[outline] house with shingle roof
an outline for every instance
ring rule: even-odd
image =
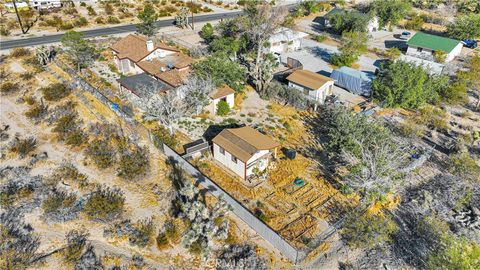
[[[460,55],[463,45],[461,41],[421,32],[417,32],[414,36],[407,41],[408,48],[406,54],[412,56],[431,61],[434,61],[434,54],[438,51],[442,51],[446,53],[446,57],[445,62],[449,62],[453,60],[456,56]]]
[[[305,94],[307,98],[323,105],[327,96],[332,95],[334,82],[334,79],[330,78],[314,72],[307,70],[296,70],[286,78],[289,87],[295,88],[299,90]]]
[[[189,75],[190,67],[194,60],[189,56],[184,54],[174,47],[161,43],[154,43],[153,41],[139,35],[131,34],[115,42],[110,48],[113,53],[115,62],[120,72],[127,75],[145,73],[157,80],[160,80],[173,88],[180,86]]]
[[[261,174],[267,170],[271,156],[276,156],[276,151],[280,144],[269,137],[248,126],[237,128],[230,128],[222,130],[212,141],[213,145],[213,158],[225,167],[246,181],[249,177]]]

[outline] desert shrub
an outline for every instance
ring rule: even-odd
[[[105,21],[103,17],[97,17],[95,20],[96,23],[99,24],[105,24]]]
[[[181,236],[182,236],[180,232],[175,225],[173,221],[174,220],[167,220],[164,225],[165,234],[169,241],[175,244],[177,244],[180,240]]]
[[[62,23],[59,27],[60,30],[70,30],[74,28],[74,24],[71,22],[66,22]]]
[[[163,250],[169,247],[170,247],[170,245],[167,237],[165,232],[162,232],[160,230],[156,238],[156,243],[159,250]]]
[[[391,241],[391,235],[396,232],[398,228],[389,216],[383,215],[372,215],[367,213],[362,215],[359,217],[351,217],[345,224],[341,232],[342,237],[344,238],[349,246],[364,248],[372,248],[376,246],[379,246],[387,242]]]
[[[155,227],[152,218],[140,220],[134,223],[129,220],[124,220],[114,224],[104,230],[104,236],[114,236],[120,238],[126,236],[128,239],[130,244],[135,245],[141,247],[146,247],[150,242],[153,236],[155,231]]]
[[[2,25],[1,27],[0,25],[0,35],[3,36],[9,36],[11,33],[11,31],[6,27]]]
[[[20,74],[20,76],[19,76],[21,79],[26,81],[31,80],[34,76],[33,74],[29,72],[25,72],[25,73]]]
[[[417,124],[426,126],[431,129],[444,130],[448,130],[447,115],[446,111],[440,108],[432,106],[425,106],[419,109],[419,113],[413,119]]]
[[[327,36],[325,35],[314,35],[313,39],[318,42],[322,42],[326,40],[327,38]]]
[[[107,19],[107,23],[113,24],[117,24],[120,23],[120,19],[119,21],[118,17],[114,16],[108,16]]]
[[[158,144],[161,142],[172,148],[175,148],[178,144],[178,143],[174,135],[171,135],[167,129],[163,126],[158,126],[156,129],[151,132],[155,139],[154,142],[157,147],[161,147],[162,146]]]
[[[401,53],[401,51],[397,48],[395,46],[384,51],[384,56],[389,59],[391,60],[395,60],[400,57]]]
[[[48,106],[44,104],[41,102],[39,103],[35,101],[32,105],[29,110],[25,112],[25,116],[32,119],[37,120],[43,119],[48,113]]]
[[[112,5],[113,4],[107,3],[104,6],[104,10],[107,15],[112,15],[114,11],[114,9]]]
[[[87,6],[85,2],[81,2],[80,5],[82,7],[86,7]]]
[[[36,56],[32,55],[27,57],[23,60],[23,64],[24,64],[32,68],[34,68],[36,74],[43,71],[43,67]]]
[[[14,58],[18,58],[32,55],[32,53],[30,49],[21,47],[19,48],[15,48],[10,52],[9,56]]]
[[[467,151],[463,151],[459,153],[451,156],[449,160],[449,171],[453,174],[457,175],[463,178],[475,181],[480,181],[480,166],[478,166],[477,162],[473,157],[473,155],[470,155]]]
[[[445,53],[447,52],[443,51],[439,50],[440,51],[435,51],[433,55],[434,58],[436,62],[441,63],[445,63],[447,54]]]
[[[35,234],[31,225],[25,223],[18,211],[7,211],[0,214],[0,269],[27,269],[30,265],[32,261],[38,254],[36,253],[40,245],[40,238]]]
[[[80,173],[76,167],[71,164],[64,164],[57,168],[56,168],[52,175],[45,179],[46,185],[54,188],[59,182],[71,183],[75,183],[82,187],[86,187],[88,184],[88,177],[84,174]]]
[[[131,147],[133,149],[125,149],[121,152],[117,170],[117,175],[125,179],[134,179],[140,176],[144,175],[149,167],[149,155],[147,147],[140,147],[135,145]]]
[[[19,184],[14,181],[10,181],[3,185],[0,189],[0,205],[7,208],[12,206],[16,204],[16,203],[25,199],[31,197],[34,191],[33,183]]]
[[[110,145],[108,140],[97,139],[89,143],[86,149],[85,153],[89,158],[93,160],[97,167],[104,169],[112,166],[115,160],[115,148]]]
[[[89,198],[85,205],[83,210],[89,217],[93,219],[106,220],[110,220],[120,216],[123,211],[124,206],[125,202],[125,198],[123,192],[118,188],[112,188],[104,186],[98,186],[95,191],[89,194]]]
[[[101,270],[105,269],[102,264],[100,259],[99,259],[95,253],[93,246],[89,245],[88,244],[85,251],[80,258],[76,263],[74,267],[74,270]]]
[[[74,26],[79,27],[83,27],[88,25],[88,20],[84,17],[82,16],[78,18],[73,22]]]
[[[77,118],[77,113],[69,113],[57,119],[55,126],[53,129],[54,132],[58,134],[59,139],[63,141],[68,145],[75,146],[79,146],[85,143],[88,139],[88,137],[84,131],[80,128],[81,122]]]
[[[62,9],[63,13],[69,15],[78,14],[78,12],[75,7],[68,7],[70,8],[66,8]]]
[[[449,104],[464,104],[468,102],[468,93],[467,95],[468,89],[466,83],[462,81],[455,81],[457,82],[450,83],[448,87],[443,89],[439,93],[442,98],[442,100]]]
[[[78,261],[82,255],[86,246],[87,242],[88,235],[89,235],[86,231],[82,230],[72,230],[67,233],[65,237],[66,241],[66,247],[61,252],[64,261],[68,263],[74,263]]]
[[[225,116],[230,112],[230,108],[227,102],[223,100],[220,100],[217,104],[217,109],[216,111],[217,115],[221,116]]]
[[[43,202],[42,204],[42,208],[47,215],[50,214],[66,209],[71,208],[74,204],[77,198],[75,194],[73,193],[69,193],[65,191],[62,191],[54,189],[49,195]]]
[[[9,150],[17,154],[22,158],[23,158],[31,152],[35,150],[37,147],[37,141],[35,137],[30,137],[23,139],[21,139],[17,137],[14,141]]]
[[[66,97],[71,93],[71,89],[64,84],[60,83],[56,83],[48,86],[49,87],[44,87],[39,90],[43,93],[44,98],[49,101],[57,101],[62,99]]]
[[[15,92],[17,92],[19,89],[19,85],[16,83],[9,82],[5,82],[0,85],[0,93],[3,94],[9,94]]]
[[[89,17],[90,16],[96,16],[97,14],[97,13],[93,8],[92,6],[88,6],[87,9]]]

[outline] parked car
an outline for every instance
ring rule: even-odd
[[[402,33],[399,38],[400,39],[405,40],[407,40],[411,37],[411,33],[409,32],[402,32]]]
[[[466,39],[461,42],[465,45],[464,46],[469,48],[474,49],[478,47],[478,42],[475,40]]]

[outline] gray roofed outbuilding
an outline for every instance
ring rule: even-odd
[[[159,80],[157,80],[148,75],[144,73],[139,74],[121,78],[117,80],[120,84],[120,85],[129,90],[136,95],[141,98],[147,98],[154,94],[157,94],[161,92],[165,92],[169,90],[174,89],[171,86]]]

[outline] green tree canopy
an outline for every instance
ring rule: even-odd
[[[242,91],[244,87],[246,80],[246,73],[245,68],[238,63],[229,59],[226,54],[222,53],[218,53],[199,62],[194,65],[194,71],[196,75],[202,78],[206,78],[210,77],[213,81],[217,87],[219,87],[226,84],[236,91]]]
[[[212,41],[214,37],[214,27],[209,22],[202,27],[201,33],[200,31],[200,36],[208,43]]]
[[[436,102],[439,98],[439,94],[448,84],[448,77],[444,76],[440,76],[428,75],[423,68],[414,64],[401,61],[397,61],[382,68],[380,72],[372,84],[373,94],[374,98],[379,101],[385,101],[385,105],[389,107],[418,108],[426,103]]]
[[[156,29],[155,23],[158,19],[158,15],[155,11],[153,6],[149,3],[147,3],[144,7],[143,11],[139,13],[137,17],[141,20],[141,23],[137,25],[137,30],[139,33],[150,37],[151,36],[155,35]]]
[[[462,16],[456,18],[455,21],[447,26],[447,35],[452,38],[460,40],[467,39],[474,39],[480,37],[480,14],[472,14],[468,15]]]
[[[390,28],[398,24],[400,20],[404,18],[408,13],[411,9],[411,5],[408,1],[400,0],[376,0],[370,5],[370,10],[375,12],[379,20],[380,27],[388,26]]]
[[[344,32],[366,32],[368,23],[372,17],[371,15],[367,14],[363,14],[357,11],[351,11],[343,13],[342,12],[334,14],[330,19],[330,24],[336,33],[341,34]]]
[[[66,54],[68,55],[73,62],[77,65],[77,69],[79,70],[86,67],[94,61],[97,55],[94,48],[88,40],[84,39],[83,34],[78,32],[72,31],[68,31],[60,38],[61,42],[65,49]]]

